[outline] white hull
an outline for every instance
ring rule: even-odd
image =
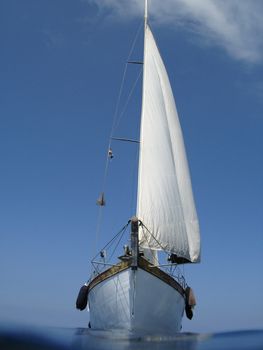
[[[112,330],[120,329],[130,331],[141,331],[149,333],[156,333],[179,332],[181,329],[181,323],[184,311],[185,303],[184,297],[174,288],[156,276],[140,268],[136,270],[129,268],[100,282],[91,289],[88,296],[89,302],[91,328],[95,329]]]

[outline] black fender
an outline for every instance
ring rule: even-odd
[[[193,317],[193,308],[196,304],[196,302],[195,297],[193,291],[190,287],[187,287],[185,290],[185,311],[187,318],[191,320]]]
[[[84,285],[80,288],[76,302],[76,307],[77,309],[82,311],[87,307],[88,299],[88,286],[86,285]]]

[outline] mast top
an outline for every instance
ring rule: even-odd
[[[145,23],[145,28],[147,26],[148,16],[148,0],[145,0],[145,13],[144,17]]]

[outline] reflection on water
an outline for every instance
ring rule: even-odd
[[[135,334],[124,332],[95,331],[89,329],[49,328],[26,331],[0,328],[0,350],[85,350],[108,350],[112,349],[119,350],[160,350],[158,349],[173,350],[263,350],[263,331],[249,331],[209,334],[182,333],[174,335],[155,335]]]
[[[182,333],[175,336],[167,335],[154,335],[149,336],[144,334],[135,334],[124,332],[108,332],[92,331],[81,329],[77,332],[79,336],[75,336],[74,345],[77,349],[85,349],[89,348],[101,350],[108,350],[112,349],[121,350],[137,350],[141,349],[148,350],[168,349],[179,350],[195,350],[201,336],[197,334],[190,334]]]

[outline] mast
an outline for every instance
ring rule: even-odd
[[[135,215],[131,220],[131,240],[132,260],[132,265],[131,263],[132,270],[136,270],[138,265],[139,251],[139,225],[139,221],[138,219]],[[145,49],[146,33],[148,17],[148,0],[145,0],[144,24],[144,47],[143,54],[145,58]],[[143,77],[145,73],[145,69],[143,65]],[[143,86],[144,84],[144,76],[143,78]],[[142,99],[143,97],[144,93],[143,95],[142,93]]]
[[[143,108],[145,96],[144,90],[145,88],[145,61],[146,41],[146,34],[148,22],[148,0],[145,0],[144,19],[144,33],[143,52],[143,69],[142,88],[142,93],[141,112],[140,131],[140,135],[139,140],[140,138],[140,143],[139,148],[141,148],[141,141],[142,129],[142,120]],[[141,164],[140,165],[141,161],[140,156],[139,156],[138,175],[138,182],[139,180],[139,171]],[[136,215],[138,218],[138,192],[137,195],[137,204]],[[142,150],[139,150],[139,154],[141,151]],[[137,189],[138,191],[138,186]]]
[[[131,264],[132,270],[136,270],[138,265],[139,251],[138,240],[138,236],[139,222],[137,217],[135,215],[131,220],[131,242],[132,258],[132,262]]]

